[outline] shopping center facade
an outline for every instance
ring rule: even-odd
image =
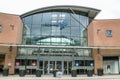
[[[96,75],[98,67],[99,68],[103,68],[105,74],[118,74],[119,72],[119,66],[120,58],[119,60],[120,52],[119,48],[120,44],[119,31],[120,21],[119,19],[113,20],[93,20],[100,11],[101,10],[96,9],[78,6],[50,6],[52,7],[47,7],[34,10],[21,15],[16,15],[10,14],[0,13],[0,64],[1,68],[5,66],[9,66],[9,73],[12,74],[18,74],[20,68],[23,66],[25,67],[27,74],[34,74],[36,69],[37,68],[42,69],[42,72],[44,75],[52,73],[54,69],[58,69],[62,71],[65,75],[67,75],[71,73],[71,68],[73,67],[77,69],[77,74],[86,74],[86,72],[87,68],[92,67],[94,68],[94,72]],[[110,71],[106,70],[110,67]]]

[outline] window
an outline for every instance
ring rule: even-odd
[[[0,25],[0,32],[2,32],[2,25]]]
[[[106,30],[106,35],[107,37],[111,37],[112,35],[112,30]]]

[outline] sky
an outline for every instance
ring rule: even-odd
[[[20,15],[22,14],[30,11],[36,9],[50,6],[63,5],[71,5],[80,6],[93,8],[101,10],[101,12],[97,15],[95,19],[120,19],[120,0],[0,0],[0,12],[5,13]]]

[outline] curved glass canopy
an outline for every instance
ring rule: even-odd
[[[57,46],[66,45],[83,46],[87,46],[87,33],[86,28],[89,23],[90,19],[89,16],[94,17],[98,12],[97,10],[89,8],[79,7],[75,7],[71,6],[67,7],[65,6],[61,7],[59,6],[57,7],[52,7],[44,8],[32,11],[22,15],[21,17],[22,17],[24,24],[23,40],[23,44],[28,45],[59,45]]]
[[[84,26],[87,27],[88,23],[88,17],[86,16],[81,15],[77,14],[73,14],[68,12],[59,12],[53,11],[51,12],[47,12],[34,14],[26,17],[24,18],[23,19],[25,25],[24,29],[23,38],[23,44],[38,45],[38,44],[41,45],[75,45],[80,46],[87,45],[87,38],[86,33],[87,35],[86,28],[84,28]],[[48,38],[42,40],[42,38],[46,37],[48,36],[52,36]],[[75,16],[75,18],[79,21],[77,21],[71,16]],[[78,23],[81,22],[81,24]],[[70,40],[71,38],[72,40],[72,41]],[[67,38],[64,38],[65,37]]]

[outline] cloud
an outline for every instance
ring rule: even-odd
[[[36,9],[49,6],[60,5],[74,5],[88,7],[100,9],[101,11],[96,18],[97,19],[107,19],[120,18],[120,8],[119,10],[120,6],[120,0],[68,0],[70,1],[66,0],[0,0],[0,11],[6,13],[16,14],[20,15],[26,12]]]

